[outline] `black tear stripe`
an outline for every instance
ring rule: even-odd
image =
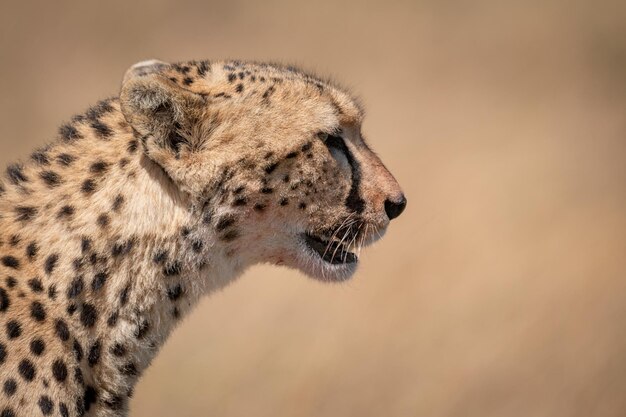
[[[325,142],[325,143],[328,148],[334,148],[339,150],[344,153],[350,165],[352,174],[352,184],[347,198],[345,204],[347,208],[359,214],[363,212],[365,208],[365,202],[359,193],[361,178],[361,171],[359,162],[354,157],[341,137],[337,136],[329,136]]]

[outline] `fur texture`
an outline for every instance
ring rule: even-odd
[[[30,162],[8,166],[0,191],[0,417],[35,416],[125,416],[133,387],[177,322],[194,306],[199,298],[227,285],[248,266],[261,262],[289,265],[321,280],[338,281],[349,278],[357,266],[356,255],[348,251],[376,240],[406,203],[397,183],[361,138],[362,110],[342,89],[291,68],[256,63],[195,61],[173,65],[151,60],[131,67],[124,77],[119,97],[105,100],[61,127],[57,141],[33,153]]]

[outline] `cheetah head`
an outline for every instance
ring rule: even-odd
[[[215,246],[242,265],[266,262],[294,267],[315,278],[330,281],[340,281],[349,278],[357,267],[359,249],[372,243],[384,234],[390,221],[403,211],[406,200],[397,182],[365,142],[361,133],[362,111],[353,98],[335,85],[293,69],[274,65],[235,62],[168,64],[158,61],[147,61],[131,67],[124,78],[120,99],[125,117],[142,139],[146,155],[163,169],[176,187],[190,197],[199,222],[207,223],[215,235]]]

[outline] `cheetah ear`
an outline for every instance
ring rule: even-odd
[[[194,171],[201,169],[194,166],[192,154],[197,150],[202,139],[202,122],[207,106],[202,96],[183,88],[169,78],[168,70],[172,67],[168,64],[154,59],[133,65],[126,73],[123,80],[120,96],[121,109],[127,121],[141,136],[147,156],[163,168],[178,186],[190,192],[195,188],[191,181],[198,176]]]
[[[172,133],[177,130],[192,130],[194,122],[199,120],[205,105],[203,96],[182,88],[168,77],[167,71],[170,69],[170,65],[156,60],[150,60],[133,65],[126,73],[123,80],[120,96],[122,112],[129,123],[143,136],[153,136],[160,146],[170,146],[169,140]],[[193,138],[187,137],[188,142],[193,142]]]

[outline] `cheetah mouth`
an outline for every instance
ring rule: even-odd
[[[313,235],[309,233],[304,233],[304,240],[309,249],[326,262],[333,265],[337,265],[354,264],[358,262],[358,258],[356,254],[348,250],[349,246],[336,239],[330,240],[325,240],[318,236]]]

